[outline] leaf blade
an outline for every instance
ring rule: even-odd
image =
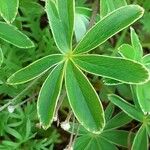
[[[110,119],[109,120],[106,125],[105,128],[105,130],[116,129],[125,125],[132,121],[133,119],[130,117],[125,113],[121,111],[122,112],[120,112],[112,118]]]
[[[108,97],[109,100],[120,108],[127,114],[134,119],[139,121],[142,122],[143,122],[144,114],[143,114],[132,105],[127,102],[120,97],[114,94],[109,94]]]
[[[89,82],[88,80],[78,68],[70,62],[69,61],[66,68],[65,79],[65,84],[69,102],[74,113],[79,122],[89,131],[95,133],[100,133],[100,132],[103,128],[105,123],[104,116],[104,112],[100,101],[95,91],[92,86]],[[80,102],[79,100],[80,98]],[[91,100],[92,98],[92,102]]]
[[[24,34],[18,30],[15,26],[7,24],[8,23],[0,22],[0,38],[7,42],[16,46],[20,48],[29,48],[34,47],[34,45],[32,41]]]
[[[0,67],[3,62],[3,53],[1,47],[0,50]]]
[[[12,85],[25,83],[39,76],[44,73],[49,69],[58,63],[63,60],[63,56],[58,54],[53,54],[55,55],[49,55],[37,60],[26,67],[21,69],[16,72],[11,76],[7,79],[8,84],[14,84]]]
[[[150,113],[150,92],[149,94],[150,86],[150,82],[148,82],[146,83],[141,85],[137,85],[136,88],[137,97],[140,107],[144,113]]]
[[[131,36],[131,41],[132,45],[136,52],[135,55],[136,53],[136,59],[137,61],[141,61],[143,55],[143,51],[142,46],[138,37],[138,36],[133,28],[130,28],[131,32],[130,30],[131,34],[130,32]]]
[[[19,4],[19,0],[13,0],[9,1],[11,0],[7,0],[3,1],[5,0],[0,0],[0,13],[1,15],[7,23],[12,23],[14,21],[18,11]]]
[[[44,129],[47,129],[51,124],[52,123],[55,111],[55,110],[60,92],[62,85],[64,71],[63,70],[64,64],[62,63],[55,67],[48,77],[47,78],[42,86],[38,99],[37,105],[38,115],[41,123]]]
[[[55,42],[57,46],[62,53],[64,53],[68,51],[72,50],[72,38],[73,34],[74,18],[74,6],[75,8],[74,0],[67,0],[61,1],[63,0],[58,0],[57,3],[55,3],[51,0],[47,0],[49,1],[46,1],[46,11],[48,16],[49,22],[53,35]],[[63,10],[62,8],[63,6]]]
[[[130,132],[122,130],[107,130],[109,131],[105,131],[102,133],[102,137],[106,138],[105,139],[118,146],[126,147],[127,149],[128,146],[129,134],[132,134],[130,136],[134,137],[133,136],[132,132]],[[132,142],[131,141],[133,141],[133,138],[131,139],[130,140],[131,144]]]
[[[148,71],[143,65],[138,63],[131,60],[121,58],[117,57],[113,57],[101,55],[96,55],[92,54],[88,55],[88,54],[86,55],[75,55],[77,56],[73,57],[73,61],[82,69],[90,73],[109,78],[120,81],[124,83],[136,84],[145,82],[149,79],[149,75]]]
[[[142,17],[144,11],[142,10],[144,9],[137,5],[128,5],[119,8],[109,14],[93,26],[93,29],[92,27],[78,44],[75,49],[75,53],[84,53],[89,51],[93,49],[103,43],[108,39],[120,31],[124,29],[133,23],[137,20]],[[110,29],[112,30],[109,30]]]
[[[148,137],[146,132],[146,128],[143,126],[141,126],[137,133],[133,142],[133,144],[131,150],[142,150],[140,149],[144,150],[148,150],[148,144],[149,146],[148,141]]]
[[[100,14],[101,18],[102,18],[112,11],[122,6],[127,5],[126,0],[120,0],[122,1],[114,0],[110,0],[104,1],[106,0],[101,0],[100,3],[101,9],[100,10]]]
[[[135,50],[131,45],[127,44],[123,44],[118,48],[119,52],[119,53],[122,57],[134,60],[136,60],[136,51]]]

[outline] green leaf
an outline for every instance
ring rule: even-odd
[[[81,6],[75,8],[75,13],[84,15],[85,16],[90,19],[90,18],[92,14],[92,9],[91,9],[87,7],[79,7]]]
[[[136,60],[140,61],[142,59],[143,53],[142,44],[141,46],[140,41],[138,37],[138,36],[133,28],[131,28],[131,41],[132,45],[136,52],[135,55],[136,53]]]
[[[20,143],[16,142],[12,141],[14,142],[6,140],[5,140],[2,141],[2,147],[4,144],[5,149],[1,149],[4,150],[7,148],[9,150],[11,150],[11,148],[15,149],[19,147]]]
[[[81,124],[82,125],[89,131],[97,134],[101,132],[105,124],[104,116],[104,112],[99,98],[94,89],[84,74],[74,65],[69,61],[68,62],[66,69],[65,79],[67,95],[72,109],[76,117]]]
[[[0,39],[2,39],[7,42],[12,44],[20,48],[29,48],[34,47],[34,45],[32,41],[24,34],[18,30],[15,26],[7,24],[8,23],[0,22]]]
[[[146,125],[146,131],[149,137],[150,137],[150,123],[149,125],[150,121],[149,120],[149,123]]]
[[[109,94],[108,96],[109,100],[120,108],[128,115],[134,119],[139,121],[142,122],[143,122],[144,116],[145,115],[141,113],[143,112],[141,112],[134,107],[134,106],[127,102],[125,100],[118,96],[114,94]]]
[[[19,4],[19,0],[0,0],[0,14],[4,19],[7,23],[12,23],[14,21],[18,11]]]
[[[122,45],[118,48],[119,52],[120,53],[122,57],[134,60],[136,60],[136,51],[131,45],[127,44],[124,44]]]
[[[128,147],[128,139],[129,141],[128,137],[129,139],[129,132],[121,130],[107,130],[109,131],[105,131],[100,135],[112,143],[116,145],[124,147]],[[132,138],[133,141],[133,135],[133,134],[130,133],[131,134],[130,137],[132,134],[131,140],[130,138],[130,143]]]
[[[87,18],[88,17],[83,14],[77,13],[75,15],[75,25],[74,29],[75,27],[74,31],[75,29],[75,34],[77,42],[81,40],[85,33],[86,33],[89,22],[89,19]]]
[[[86,34],[83,38],[78,44],[75,49],[75,53],[84,53],[89,51],[93,49],[103,43],[108,39],[120,31],[124,29],[133,23],[137,20],[142,17],[144,11],[142,10],[144,9],[137,5],[126,5],[128,6],[121,7],[118,9],[109,14],[101,20],[94,25]]]
[[[122,83],[116,80],[108,78],[104,78],[103,81],[104,84],[108,86],[110,86],[122,84]]]
[[[3,53],[1,47],[0,50],[0,67],[3,61]]]
[[[127,124],[132,121],[132,118],[128,116],[128,115],[121,111],[121,112],[114,116],[113,118],[109,119],[109,120],[106,125],[105,128],[105,130],[114,129],[121,127]]]
[[[100,3],[100,14],[101,18],[102,18],[107,15],[107,14],[120,7],[123,6],[127,5],[126,0],[101,0]]]
[[[12,128],[8,127],[5,127],[7,128],[5,129],[7,133],[8,133],[14,137],[21,141],[23,138],[20,133],[16,130]]]
[[[67,51],[71,51],[72,49],[72,38],[73,34],[74,18],[74,0],[57,0],[57,2],[55,3],[51,0],[47,0],[46,3],[46,12],[48,16],[50,26],[55,40],[57,46],[62,53],[66,53]]]
[[[113,57],[101,55],[96,55],[92,54],[88,55],[82,55],[74,56],[72,60],[84,70],[90,73],[109,78],[120,81],[121,82],[131,84],[137,84],[145,82],[149,79],[149,75],[148,71],[142,64],[135,62],[131,60],[121,58],[117,57]]]
[[[105,139],[100,136],[90,135],[91,134],[87,135],[84,135],[78,138],[77,139],[75,142],[74,150],[118,150],[115,145],[111,143]]]
[[[115,106],[114,104],[110,102],[107,106],[105,110],[105,117],[106,123],[105,128],[107,124],[107,123],[110,119],[112,116],[114,112]]]
[[[32,80],[37,77],[44,73],[49,69],[58,63],[63,60],[63,56],[58,54],[53,54],[55,55],[49,55],[40,59],[39,59],[36,61],[32,63],[26,67],[21,69],[8,78],[8,81],[7,79],[8,84],[13,84],[11,85],[17,84],[21,84],[29,81]]]
[[[60,64],[56,67],[53,70],[47,78],[44,83],[40,91],[39,98],[38,96],[37,108],[38,114],[40,121],[40,122],[44,129],[46,129],[50,127],[53,120],[54,114],[55,114],[55,110],[60,93],[60,92],[62,85],[64,70],[63,72],[64,63]]]
[[[148,54],[143,57],[142,58],[142,62],[150,71],[150,54]]]
[[[131,150],[148,150],[148,144],[149,146],[148,140],[148,136],[147,135],[145,126],[141,126],[135,137]]]
[[[140,85],[139,84],[136,88],[136,91],[139,104],[141,108],[144,113],[150,113],[150,81],[144,84]]]

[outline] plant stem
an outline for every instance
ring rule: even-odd
[[[89,30],[95,23],[96,16],[99,8],[99,0],[95,0],[95,1],[92,7],[92,16],[91,16],[88,28]]]
[[[36,83],[39,78],[37,78],[27,86],[24,90],[11,100],[7,103],[1,107],[0,106],[0,111],[1,111],[9,106],[10,104],[18,102],[18,100],[20,100],[29,89]]]

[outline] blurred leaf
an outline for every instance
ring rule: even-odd
[[[150,18],[149,20],[150,16],[150,12],[146,12],[148,13],[145,13],[141,20],[141,23],[142,21],[144,31],[147,31],[145,32],[150,33],[150,27],[149,29],[150,23]],[[148,0],[148,4],[149,2],[149,0]]]
[[[106,123],[109,121],[113,114],[114,112],[114,108],[115,110],[114,104],[110,102],[106,108],[105,111],[105,115]],[[106,128],[107,123],[105,126]]]
[[[136,59],[136,50],[130,45],[128,44],[124,44],[122,45],[118,48],[119,52],[120,53],[122,57],[134,60]]]
[[[75,27],[74,31],[75,29],[75,34],[77,42],[79,42],[85,34],[86,33],[89,22],[89,20],[88,15],[87,17],[84,13],[80,13],[82,12],[82,9],[84,10],[86,8],[82,8],[81,7],[79,11],[79,8],[78,8],[75,14],[75,24],[74,29]],[[88,10],[89,9],[85,10],[88,11]],[[90,14],[90,9],[89,12]]]
[[[104,78],[103,81],[105,85],[110,86],[122,84],[121,82],[113,79],[108,78]]]
[[[7,133],[8,133],[14,137],[21,141],[22,139],[22,137],[20,133],[14,129],[12,128],[7,127],[6,129],[5,129]]]
[[[0,50],[0,67],[3,62],[3,53],[1,47]]]
[[[131,150],[142,150],[140,149],[144,150],[148,150],[148,143],[149,145],[148,140],[148,136],[147,135],[145,126],[141,126],[136,135],[132,146]]]
[[[15,27],[15,26],[4,23],[5,22],[0,22],[0,39],[2,39],[7,42],[16,46],[20,48],[29,48],[34,47],[34,43],[24,34]]]
[[[146,55],[142,58],[142,62],[150,71],[150,54],[148,54]]]
[[[107,15],[107,14],[120,7],[127,5],[126,0],[101,0],[100,3],[100,14],[101,18],[102,18]]]
[[[19,0],[0,0],[0,14],[4,19],[7,23],[12,23],[14,21],[18,11],[19,4]]]
[[[82,149],[91,150],[93,149],[98,150],[118,150],[116,146],[110,142],[108,141],[104,138],[100,136],[92,135],[88,134],[90,135],[85,135],[78,138],[77,139],[75,143],[74,149],[77,150],[84,150]]]
[[[141,85],[137,85],[136,91],[137,95],[138,101],[143,112],[146,113],[150,113],[150,81],[146,83]]]
[[[128,147],[128,143],[129,133],[128,131],[118,130],[111,130],[113,131],[109,130],[104,132],[103,132],[101,136],[103,137],[112,143],[118,146],[127,147]],[[133,134],[129,135],[131,136],[130,141],[131,144],[133,141],[133,136],[134,138]]]

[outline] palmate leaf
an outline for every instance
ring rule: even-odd
[[[78,44],[75,49],[75,53],[84,53],[89,51],[93,49],[103,43],[108,39],[117,33],[130,25],[140,18],[142,17],[144,11],[142,10],[144,9],[137,5],[128,5],[119,8],[114,11],[95,24],[86,34],[83,38]]]
[[[56,4],[55,2],[51,0],[47,0],[46,3],[46,12],[48,16],[49,22],[56,44],[60,51],[64,53],[64,52],[72,50],[72,38],[73,34],[74,18],[74,0],[57,0]]]
[[[90,73],[92,73],[101,76],[106,77],[123,82],[124,83],[133,84],[137,83],[136,84],[140,83],[145,82],[149,79],[149,75],[148,71],[143,65],[130,60],[124,59],[122,58],[98,55],[88,54],[84,54],[86,55],[77,55],[73,57],[73,61],[82,69]]]
[[[76,117],[81,124],[82,125],[89,131],[95,133],[100,133],[104,126],[105,125],[104,114],[102,106],[97,94],[88,80],[80,70],[70,61],[68,61],[66,69],[65,77],[65,81],[67,94],[69,101],[71,107]]]
[[[129,133],[128,131],[118,130],[107,130],[109,131],[105,131],[100,135],[103,137],[109,141],[109,142],[114,144],[118,146],[127,147],[128,147],[128,141],[129,139],[131,144],[133,141],[133,134],[131,134],[130,140],[129,137]],[[131,131],[130,133],[132,133]]]
[[[3,61],[3,53],[1,47],[0,50],[0,67]]]
[[[82,126],[77,124],[71,124],[70,133],[74,133],[75,133],[76,135],[77,131],[79,136],[75,142],[75,144],[74,149],[81,150],[85,149],[88,150],[94,149],[99,150],[105,150],[114,149],[112,148],[113,146],[115,150],[116,148],[117,150],[116,146],[126,147],[127,149],[128,145],[128,142],[132,143],[135,136],[134,133],[125,131],[123,130],[117,130],[113,128],[110,128],[106,130],[104,129],[100,134],[96,135],[89,132]],[[124,117],[121,115],[120,114],[124,114],[124,115],[126,114],[122,112],[118,114],[120,115],[118,115],[113,117],[114,118]],[[116,128],[118,128],[124,125],[122,122],[119,126],[117,125]],[[112,123],[115,124],[115,121],[117,121],[116,119],[113,119]],[[74,131],[72,132],[72,131],[74,127]],[[108,145],[112,146],[111,147],[107,146]],[[107,127],[107,123],[106,121],[106,125]],[[117,122],[116,123],[117,124]]]
[[[46,129],[51,126],[51,124],[53,120],[54,115],[56,106],[62,85],[63,77],[63,69],[64,65],[65,64],[61,63],[53,69],[53,70],[47,78],[44,83],[42,87],[38,98],[37,107],[38,115],[41,123],[44,128]]]
[[[79,136],[75,142],[74,149],[77,150],[109,150],[117,150],[119,149],[115,146],[127,147],[126,148],[128,147],[128,142],[129,132],[121,130],[110,130],[106,131],[103,131],[101,134],[97,135],[92,134],[87,132],[86,134],[86,132]],[[130,142],[132,143],[134,136],[134,135],[131,131],[130,133]]]
[[[112,143],[108,141],[104,138],[100,136],[101,137],[95,137],[95,135],[91,136],[92,135],[86,135],[79,137],[76,141],[74,146],[74,150],[118,150],[118,148]]]
[[[13,74],[13,75],[9,77],[7,81],[8,83],[9,84],[13,84],[11,85],[17,84],[21,84],[29,81],[39,76],[44,73],[49,69],[60,62],[61,61],[63,61],[63,56],[59,54],[55,54],[53,55],[49,55],[38,60],[32,63],[26,67],[21,69]]]
[[[12,23],[14,21],[18,11],[19,4],[19,0],[0,0],[0,14],[4,19],[7,23]]]
[[[7,24],[8,23],[0,22],[0,39],[2,39],[7,42],[12,44],[20,48],[29,48],[34,47],[34,45],[32,41],[24,34],[18,30],[15,26]]]

